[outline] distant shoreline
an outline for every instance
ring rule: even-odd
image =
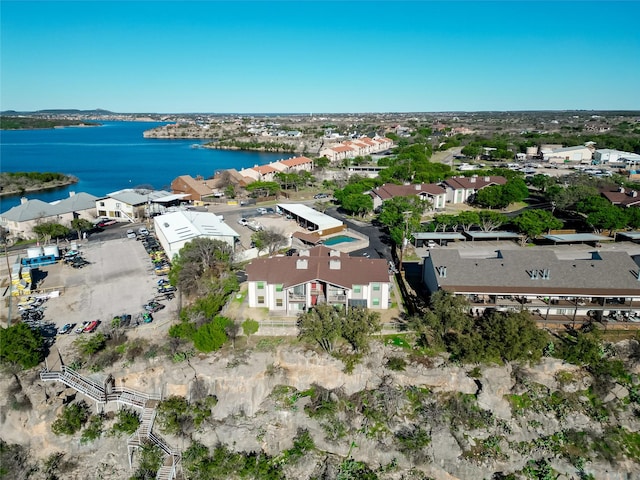
[[[74,177],[66,181],[57,182],[53,185],[42,185],[44,186],[26,188],[22,190],[0,191],[0,198],[22,196],[25,194],[57,189],[62,188],[78,183],[79,179]]]

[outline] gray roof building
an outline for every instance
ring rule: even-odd
[[[543,249],[535,249],[498,251],[490,257],[461,257],[459,250],[449,249],[432,250],[424,262],[423,280],[431,293],[441,289],[455,293],[495,295],[558,295],[594,297],[640,297],[639,266],[626,252],[592,252],[587,256],[576,258],[560,258],[553,250]]]

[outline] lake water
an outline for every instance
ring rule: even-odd
[[[207,140],[164,140],[143,138],[144,131],[163,124],[156,122],[106,122],[98,127],[77,127],[40,130],[0,131],[0,169],[4,172],[31,171],[66,173],[80,178],[78,183],[61,189],[25,194],[28,199],[38,199],[49,202],[67,197],[70,191],[85,192],[99,197],[121,189],[145,185],[150,185],[157,189],[169,189],[171,181],[179,175],[211,177],[218,170],[230,168],[240,169],[285,158],[290,158],[291,154],[282,154],[204,149],[192,146],[203,144]],[[5,197],[0,200],[0,211],[4,212],[20,203],[19,197]]]

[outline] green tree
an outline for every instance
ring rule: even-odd
[[[44,242],[47,243],[53,238],[62,237],[68,235],[70,231],[69,228],[57,223],[53,222],[46,222],[40,224],[33,227],[33,232],[37,234],[39,238],[43,239]]]
[[[304,340],[316,342],[327,352],[332,352],[334,347],[335,342],[339,339],[342,333],[342,323],[340,313],[332,305],[325,304],[319,305],[298,317],[297,324],[299,331],[298,337]]]
[[[363,307],[352,307],[347,310],[342,318],[341,335],[351,346],[355,352],[367,352],[369,348],[369,336],[381,330],[380,317],[379,312],[370,311]]]
[[[361,216],[365,215],[373,210],[373,201],[370,195],[362,194],[351,194],[343,198],[342,204],[342,208],[349,213],[356,214]]]
[[[520,312],[494,312],[479,319],[476,323],[477,328],[482,338],[485,351],[483,355],[485,359],[501,360],[507,362],[519,360],[536,361],[540,359],[543,350],[549,341],[548,335],[537,327],[527,310]]]
[[[199,236],[186,244],[173,259],[169,278],[172,284],[177,286],[189,295],[208,285],[207,280],[224,278],[226,273],[230,271],[232,258],[231,247],[225,242]]]
[[[57,435],[72,435],[80,430],[87,421],[90,415],[88,405],[83,401],[66,405],[58,417],[52,424],[52,432]]]
[[[251,183],[245,187],[247,191],[251,193],[255,197],[263,197],[276,195],[280,189],[280,185],[276,182],[257,181]]]
[[[138,413],[131,409],[123,408],[117,412],[117,419],[115,423],[112,428],[114,432],[119,433],[124,433],[130,435],[134,433],[139,427],[141,422]]]
[[[89,221],[83,218],[76,218],[71,221],[71,226],[77,233],[77,238],[80,239],[82,238],[82,232],[90,231],[93,227],[93,224]]]
[[[465,232],[470,230],[474,226],[480,224],[480,217],[478,213],[474,211],[462,211],[457,215],[458,219],[458,223],[462,226]]]
[[[18,365],[25,369],[31,368],[39,364],[44,358],[44,344],[43,339],[39,332],[32,330],[23,322],[18,324],[4,328],[0,327],[0,358],[3,363]]]
[[[609,204],[603,208],[588,214],[586,221],[596,231],[608,230],[611,232],[625,228],[627,226],[629,217],[627,211],[618,206]]]
[[[279,249],[286,245],[287,239],[282,232],[274,229],[263,229],[252,234],[251,238],[259,252],[266,249],[268,253],[270,257]]]
[[[202,352],[208,353],[217,350],[223,346],[227,339],[226,329],[232,321],[228,318],[217,316],[210,322],[206,323],[194,332],[192,339],[196,348]]]
[[[247,337],[247,344],[249,341],[250,336],[256,334],[259,329],[260,323],[252,319],[246,319],[242,324],[243,331],[244,333]]]
[[[330,162],[326,157],[319,157],[321,158],[317,158],[314,162],[315,167],[321,170],[322,170],[329,166]]]
[[[74,344],[82,354],[86,356],[90,356],[104,349],[106,345],[106,336],[102,333],[97,333],[90,336],[82,336],[75,340]]]
[[[378,220],[388,228],[391,237],[395,244],[401,246],[406,233],[407,239],[415,232],[420,231],[422,214],[429,203],[422,200],[416,195],[405,197],[394,197],[384,202],[381,208]]]
[[[521,241],[526,244],[530,240],[550,230],[562,228],[563,222],[556,218],[549,211],[536,209],[537,210],[527,210],[515,217],[512,221],[513,225],[522,233],[526,236]]]
[[[482,211],[478,212],[479,220],[479,224],[482,230],[482,231],[489,232],[497,229],[507,222],[507,217],[495,211],[487,210]]]

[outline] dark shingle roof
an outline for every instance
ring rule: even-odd
[[[591,257],[576,259],[560,259],[554,251],[545,249],[507,250],[488,258],[461,257],[458,250],[441,249],[432,251],[429,257],[425,258],[425,268],[432,270],[440,287],[448,291],[463,292],[556,294],[594,296],[640,296],[640,283],[637,279],[638,265],[626,252],[592,252]],[[545,270],[549,271],[549,279],[540,279],[540,272]],[[446,267],[446,277],[441,276],[437,270],[441,267]],[[538,271],[538,279],[531,279],[531,271]]]

